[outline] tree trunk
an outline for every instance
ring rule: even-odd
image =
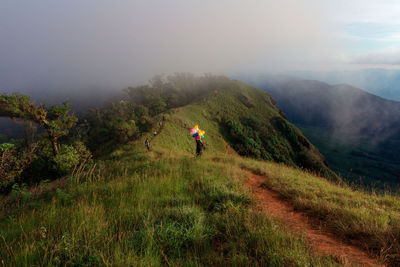
[[[25,134],[25,142],[27,147],[31,147],[33,145],[35,138],[36,126],[33,122],[29,121],[26,121],[24,126]]]
[[[51,141],[53,148],[53,153],[55,157],[58,153],[58,142],[57,138],[53,137]]]
[[[55,156],[58,154],[58,140],[57,136],[56,136],[50,131],[48,131],[49,139],[52,145],[54,157]]]

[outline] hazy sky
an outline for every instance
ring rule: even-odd
[[[349,62],[356,63],[363,65],[377,65],[381,67],[400,67],[400,1],[394,0],[357,0],[349,1],[339,0],[332,4],[332,10],[337,10],[332,17],[336,28],[340,30],[340,36],[350,49],[347,56]]]
[[[154,74],[186,71],[195,73],[210,72],[225,74],[240,72],[281,70],[357,68],[375,66],[400,67],[400,1],[390,0],[338,0],[332,1],[310,0],[158,0],[57,0],[0,0],[0,90],[44,86],[57,88],[95,86],[107,86],[120,87],[145,81]]]

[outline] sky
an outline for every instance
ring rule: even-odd
[[[387,0],[373,1],[369,0],[345,1],[340,0],[332,5],[332,9],[336,14],[332,16],[332,20],[335,26],[340,32],[339,36],[343,42],[347,44],[349,48],[346,56],[348,63],[377,67],[389,68],[393,67],[398,68],[400,65],[400,1],[394,0]]]
[[[400,1],[388,0],[339,0],[331,1],[309,0],[191,0],[112,0],[66,0],[62,1],[46,0],[0,0],[0,90],[46,87],[64,90],[71,88],[104,87],[120,88],[145,82],[153,75],[180,72],[228,74],[240,72],[256,72],[295,70],[329,70],[377,67],[390,68],[400,68]]]

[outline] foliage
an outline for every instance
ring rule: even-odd
[[[21,174],[21,179],[26,183],[31,184],[38,183],[44,179],[48,179],[53,180],[69,173],[76,167],[79,165],[87,164],[92,162],[92,154],[81,141],[76,141],[70,145],[62,144],[58,154],[54,156],[51,149],[48,144],[41,144],[42,148],[36,153],[37,157],[30,165],[25,168]]]
[[[176,73],[176,74],[165,77],[158,75],[152,78],[149,85],[134,87],[129,87],[124,90],[126,93],[130,102],[142,105],[147,106],[151,115],[156,115],[168,109],[187,105],[195,102],[226,85],[230,83],[229,79],[223,76],[216,76],[208,74],[198,77],[189,73]]]
[[[238,121],[234,120],[230,120],[225,123],[225,126],[233,144],[233,148],[241,155],[249,156],[253,156],[258,158],[271,159],[271,157],[267,151],[262,147],[262,143],[259,136],[258,132],[252,128],[248,125],[244,125]]]
[[[2,152],[6,152],[14,148],[15,146],[14,144],[10,143],[3,143],[1,144],[0,145],[0,151]]]
[[[37,157],[35,153],[37,148],[36,146],[32,146],[27,148],[23,148],[19,147],[14,144],[10,143],[4,143],[0,145],[0,192],[4,193],[11,188],[9,187],[16,182],[20,182],[19,181],[20,176],[24,169],[32,163]]]
[[[223,122],[225,134],[235,150],[241,155],[254,157],[259,159],[270,160],[283,163],[294,166],[298,166],[321,174],[326,177],[332,177],[336,178],[331,171],[327,170],[325,163],[321,158],[321,156],[317,151],[313,151],[311,145],[305,137],[285,120],[281,117],[275,117],[270,120],[270,123],[261,123],[256,117],[251,116],[247,117],[243,117],[239,120],[230,120]]]
[[[59,137],[67,135],[69,130],[73,127],[77,121],[77,119],[74,115],[69,113],[70,109],[70,105],[68,102],[64,102],[61,106],[53,106],[48,109],[48,115],[47,117],[48,123],[44,126],[46,130],[53,145],[53,151],[55,155],[58,153],[58,139]]]
[[[152,126],[153,120],[149,115],[146,107],[142,106],[136,106],[133,104],[126,101],[120,101],[109,104],[109,106],[93,110],[85,116],[83,117],[84,123],[80,125],[85,133],[87,146],[93,150],[91,151],[98,151],[99,145],[109,143],[123,144],[136,139],[144,132],[150,130]]]
[[[46,129],[50,142],[52,143],[54,156],[58,153],[58,138],[67,134],[70,128],[74,126],[77,120],[73,113],[70,113],[70,106],[68,102],[65,102],[61,105],[48,108],[43,104],[37,106],[31,102],[30,97],[15,93],[11,95],[1,94],[0,97],[0,116],[4,116],[12,118],[19,118],[25,120],[34,122]]]
[[[80,164],[89,163],[93,163],[92,154],[84,144],[82,141],[75,141],[72,145],[74,149],[79,156],[79,159],[78,163]]]
[[[56,165],[57,172],[61,174],[61,175],[69,173],[76,166],[77,166],[80,160],[80,155],[73,146],[67,145],[62,145],[60,152],[54,157],[54,161]]]
[[[15,140],[11,143],[3,144],[0,147],[1,158],[0,167],[0,191],[5,192],[9,191],[14,183],[26,183],[29,185],[40,182],[43,179],[54,179],[71,171],[74,166],[80,162],[83,157],[87,158],[89,153],[84,147],[82,143],[70,146],[65,144],[60,146],[59,139],[69,133],[71,128],[75,126],[77,119],[71,111],[69,103],[65,102],[60,105],[56,105],[49,107],[43,104],[39,105],[35,105],[28,96],[15,93],[10,95],[0,94],[0,115],[23,120],[29,140],[22,142]],[[38,140],[33,140],[34,132],[36,129],[36,124],[46,131],[47,137],[42,134]]]
[[[151,94],[147,96],[146,103],[149,108],[150,112],[151,110],[151,115],[154,116],[159,114],[166,110],[166,107],[167,105],[161,96]]]
[[[25,96],[17,93],[13,93],[12,95],[0,94],[0,116],[4,117],[19,118],[24,118],[22,119],[33,121],[43,126],[48,123],[46,118],[47,116],[47,111],[44,105],[37,106],[33,104],[30,100],[29,96]]]

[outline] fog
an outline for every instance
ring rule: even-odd
[[[23,91],[32,94],[46,90],[63,93],[74,90],[104,88],[119,89],[129,85],[135,85],[146,81],[155,74],[181,72],[228,74],[246,71],[275,71],[283,69],[296,69],[318,68],[327,64],[340,46],[332,39],[333,30],[321,1],[257,1],[221,0],[185,1],[181,0],[111,1],[107,0],[65,1],[43,0],[27,1],[1,0],[0,5],[0,91]]]

